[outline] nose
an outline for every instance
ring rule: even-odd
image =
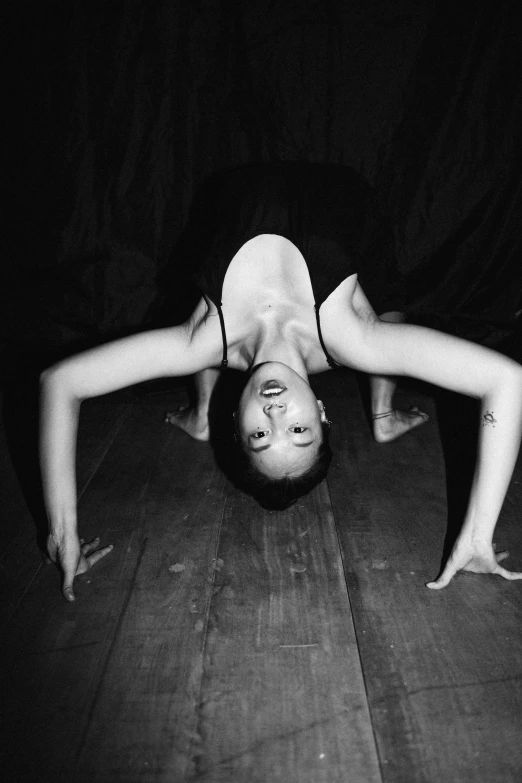
[[[286,404],[283,402],[278,402],[274,400],[263,407],[263,410],[266,415],[269,415],[275,413],[284,413],[286,410]]]

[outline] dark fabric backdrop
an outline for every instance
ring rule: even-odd
[[[247,161],[303,160],[345,163],[360,171],[377,189],[394,225],[398,264],[408,279],[410,310],[420,320],[430,315],[466,336],[491,342],[515,329],[522,305],[521,216],[521,96],[522,50],[518,3],[403,0],[174,0],[111,2],[107,0],[45,0],[35,8],[22,2],[10,3],[7,31],[11,40],[7,192],[14,210],[7,229],[8,247],[4,268],[4,342],[67,350],[152,323],[158,292],[158,274],[169,264],[175,273],[175,248],[197,186],[214,171]],[[190,300],[179,280],[170,303],[173,323],[184,316]]]

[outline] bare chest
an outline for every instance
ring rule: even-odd
[[[329,369],[319,337],[314,294],[306,261],[297,247],[280,235],[263,234],[244,244],[229,264],[224,280],[222,292],[222,307],[229,349],[229,366],[239,369],[245,369],[253,346],[261,334],[278,343],[288,340],[297,341],[306,357],[309,373],[315,373]],[[322,334],[327,348],[334,334],[356,315],[352,303],[357,283],[356,275],[352,275],[341,283],[321,306],[320,319],[324,324]],[[208,319],[208,326],[217,330],[217,319]],[[211,304],[211,315],[217,315],[217,310]]]
[[[297,247],[284,237],[270,234],[262,234],[245,243],[231,261],[224,279],[222,300],[223,306],[229,314],[240,313],[244,317],[257,317],[271,310],[281,308],[298,310],[304,307],[314,307],[314,297],[308,269],[305,260]]]

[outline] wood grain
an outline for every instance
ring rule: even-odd
[[[423,585],[438,573],[446,529],[445,465],[438,437],[433,404],[424,399],[433,421],[394,443],[383,446],[374,443],[365,427],[358,392],[353,377],[347,374],[338,380],[327,407],[337,426],[336,460],[328,480],[334,512],[342,544],[347,579],[384,780],[389,781],[516,781],[522,768],[522,705],[522,682],[521,585],[492,577],[459,575],[445,591],[431,592]],[[520,526],[516,532],[508,500],[498,527],[522,553]]]
[[[14,468],[2,424],[0,432],[0,500],[2,540],[0,555],[0,631],[16,609],[28,587],[44,566],[43,555],[37,544],[37,529],[31,512],[34,508],[34,501],[27,502],[21,485]],[[101,406],[98,401],[83,402],[78,437],[78,451],[81,457],[78,461],[77,480],[78,492],[80,496],[108,450],[130,409],[130,405],[122,403],[116,395],[109,395]],[[40,492],[39,484],[30,490],[33,496]],[[36,455],[28,456],[28,462],[36,461]],[[36,448],[36,442],[33,438],[27,440]],[[36,421],[31,425],[36,429]]]
[[[82,412],[78,466],[81,534],[116,544],[113,553],[76,582],[77,603],[69,606],[60,596],[58,571],[41,563],[34,541],[34,527],[5,452],[0,451],[5,507],[22,522],[1,529],[5,619],[0,658],[2,776],[4,780],[224,782],[374,783],[518,781],[522,762],[522,684],[521,584],[483,577],[459,576],[446,590],[434,594],[423,586],[439,569],[449,516],[455,525],[469,471],[469,411],[459,403],[411,387],[432,415],[431,422],[395,443],[380,446],[372,441],[354,375],[344,372],[321,376],[314,384],[331,417],[334,458],[328,481],[284,513],[266,512],[231,486],[218,469],[212,449],[163,423],[163,412],[170,404],[159,392],[93,400]],[[522,465],[520,461],[499,522],[497,544],[513,550],[512,568],[522,567]],[[442,448],[437,417],[442,422]]]
[[[155,467],[140,498],[140,558],[136,565],[124,610],[120,616],[90,710],[89,720],[79,748],[78,763],[90,780],[166,781],[185,780],[195,769],[190,749],[197,736],[197,729],[203,654],[218,542],[225,498],[225,479],[217,468],[209,445],[194,442],[171,426],[163,425],[162,432],[155,432]],[[107,716],[111,716],[112,731],[107,731]]]
[[[158,410],[136,405],[128,417],[126,426],[115,440],[80,503],[80,528],[88,539],[98,533],[104,543],[113,541],[115,550],[91,572],[77,579],[75,604],[66,604],[60,594],[58,573],[52,566],[42,568],[28,587],[23,600],[5,630],[2,654],[2,709],[13,748],[31,746],[31,754],[11,758],[12,763],[30,765],[28,773],[43,768],[59,773],[71,769],[88,726],[90,716],[113,645],[135,583],[144,545],[142,496],[157,463],[159,430],[166,427],[158,417]],[[112,716],[106,716],[112,731]]]
[[[209,619],[200,714],[201,751],[198,762],[198,781],[275,781],[327,783],[338,781],[380,781],[380,776],[362,674],[327,488],[325,484],[284,513],[263,511],[254,501],[236,492],[229,494],[220,543],[216,581]]]

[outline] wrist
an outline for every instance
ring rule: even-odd
[[[49,529],[49,534],[58,539],[64,535],[77,534],[78,531],[77,526],[77,520],[75,516],[62,516],[59,518],[50,519],[48,527]]]
[[[491,546],[493,537],[491,532],[480,528],[479,526],[465,522],[458,537],[458,541],[462,541],[464,540],[476,546],[484,545],[487,546]]]

